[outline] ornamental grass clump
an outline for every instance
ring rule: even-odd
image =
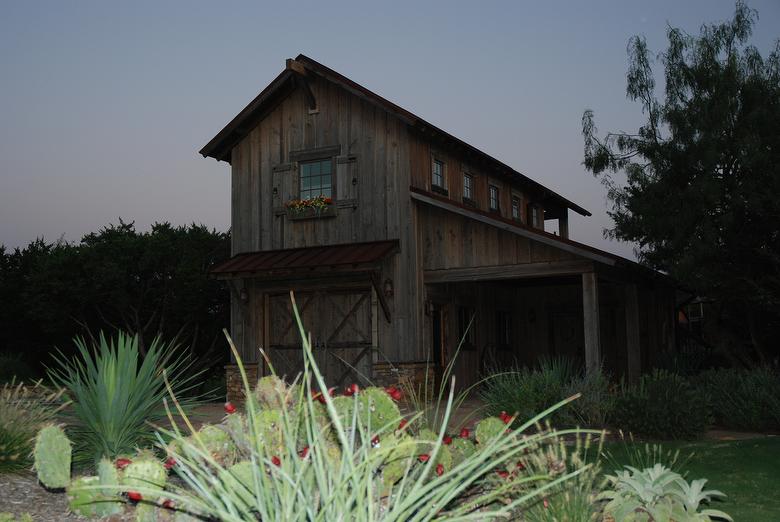
[[[30,468],[32,464],[32,451],[36,434],[41,427],[52,420],[57,411],[62,407],[61,393],[53,391],[42,385],[40,381],[36,382],[31,385],[12,382],[3,385],[0,389],[0,473],[15,472]]]
[[[140,353],[138,337],[119,332],[115,338],[108,339],[101,333],[98,342],[89,347],[81,337],[74,340],[79,353],[70,359],[58,353],[55,367],[49,370],[50,379],[65,389],[72,406],[64,411],[67,424],[67,431],[74,445],[74,462],[92,465],[104,457],[111,459],[135,452],[136,448],[152,446],[157,441],[154,426],[167,420],[163,399],[167,394],[163,373],[165,373],[171,388],[179,397],[183,410],[189,410],[199,402],[191,393],[198,386],[201,372],[191,372],[191,361],[175,346],[164,343],[158,338],[154,339],[143,357]]]
[[[404,393],[396,387],[385,388],[348,386],[343,395],[328,389],[318,369],[293,299],[293,308],[302,340],[304,372],[290,385],[271,375],[256,385],[249,382],[235,347],[231,345],[244,381],[246,400],[244,408],[229,407],[223,423],[210,427],[225,433],[226,438],[204,427],[196,431],[183,411],[178,412],[188,430],[184,431],[174,422],[168,447],[168,458],[184,486],[170,483],[166,496],[177,506],[200,517],[225,521],[264,520],[308,521],[315,520],[405,521],[442,520],[483,520],[516,517],[537,498],[590,469],[587,464],[572,470],[518,469],[515,463],[575,430],[558,433],[542,429],[524,432],[562,405],[558,404],[532,417],[516,429],[509,428],[512,419],[489,419],[490,429],[478,429],[478,444],[470,430],[463,429],[457,439],[444,431],[453,407],[452,390],[445,406],[442,428],[436,432],[420,427],[420,413],[402,415],[397,403]],[[138,493],[144,495],[147,491],[139,486]]]

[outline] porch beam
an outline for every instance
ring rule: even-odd
[[[600,326],[599,309],[598,286],[598,277],[596,272],[582,273],[583,310],[584,328],[584,338],[586,371],[590,373],[599,369],[601,362]]]
[[[424,271],[424,280],[425,284],[460,282],[469,282],[491,280],[501,280],[571,275],[577,275],[595,270],[593,261],[581,260],[574,261],[543,262],[507,265],[482,266],[478,267],[431,270]]]
[[[626,337],[627,363],[627,375],[629,382],[638,382],[641,371],[641,353],[639,323],[639,309],[637,285],[632,283],[624,285]]]

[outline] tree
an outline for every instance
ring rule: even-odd
[[[748,41],[759,15],[739,1],[732,21],[702,26],[698,36],[692,36],[676,28],[668,28],[668,50],[658,55],[664,71],[665,95],[662,101],[657,98],[652,56],[643,37],[631,38],[628,49],[627,97],[641,105],[646,121],[635,134],[617,132],[598,137],[592,111],[586,109],[582,121],[585,149],[584,165],[607,186],[614,227],[604,232],[609,237],[636,243],[639,262],[668,273],[701,294],[717,300],[724,315],[763,359],[768,355],[769,339],[776,335],[780,319],[780,40],[766,59]],[[625,173],[625,182],[619,181],[617,173]]]
[[[97,232],[85,235],[79,243],[33,241],[25,248],[8,253],[0,246],[0,351],[26,355],[27,360],[35,363],[46,362],[46,356],[55,345],[66,352],[73,349],[72,338],[76,335],[96,335],[100,331],[124,330],[138,335],[141,350],[158,335],[170,342],[175,341],[189,349],[192,355],[209,365],[227,358],[228,350],[219,344],[229,316],[229,294],[225,283],[207,277],[209,269],[230,255],[230,234],[217,232],[198,225],[174,227],[167,223],[155,223],[150,232],[136,232],[134,225],[120,221],[119,225],[110,225]]]

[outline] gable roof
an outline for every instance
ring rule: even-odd
[[[261,119],[271,111],[274,107],[299,86],[299,79],[310,72],[340,86],[354,95],[382,108],[397,117],[422,134],[441,141],[461,151],[470,158],[482,163],[492,170],[491,174],[498,174],[520,183],[541,193],[547,198],[584,216],[591,216],[590,212],[486,153],[452,135],[329,68],[300,53],[294,60],[288,59],[285,69],[253,100],[199,151],[205,157],[211,157],[219,161],[229,161],[232,148],[252,130]]]

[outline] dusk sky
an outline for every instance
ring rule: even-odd
[[[575,2],[321,2],[301,3],[179,2],[4,2],[0,27],[0,242],[13,249],[37,238],[75,240],[121,217],[145,231],[153,221],[196,222],[225,231],[229,226],[229,164],[203,158],[196,152],[284,68],[284,59],[304,53],[506,163],[593,212],[592,218],[571,217],[572,238],[631,258],[632,246],[602,239],[602,229],[610,225],[604,187],[582,168],[581,114],[585,108],[594,109],[599,130],[635,130],[642,121],[640,108],[625,98],[626,45],[631,35],[644,34],[653,52],[665,50],[667,23],[696,34],[701,23],[730,19],[735,6],[730,0],[653,1]],[[752,41],[765,56],[780,33],[780,0],[753,0],[748,3],[760,13]]]

